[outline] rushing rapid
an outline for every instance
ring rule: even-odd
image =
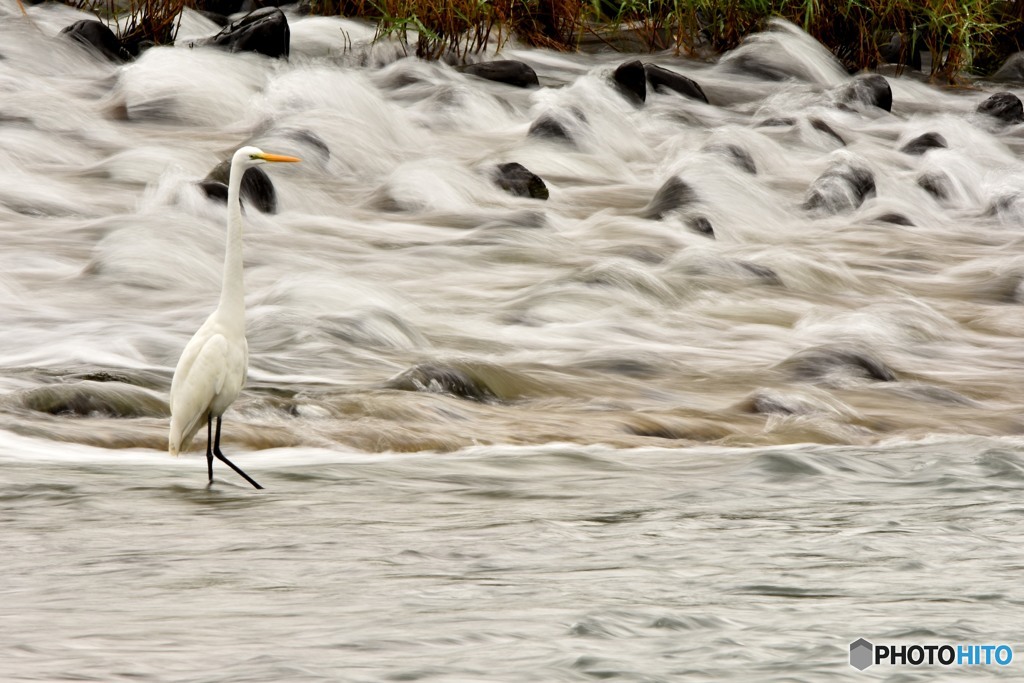
[[[891,78],[893,114],[870,106],[836,106],[846,77],[821,47],[791,30],[745,47],[712,67],[657,57],[700,82],[711,104],[655,92],[638,108],[615,89],[610,59],[509,50],[510,56],[532,62],[547,87],[520,90],[398,55],[386,45],[362,49],[391,62],[362,68],[352,52],[326,53],[312,37],[305,55],[301,18],[290,62],[184,47],[152,49],[126,67],[109,66],[41,33],[17,36],[2,65],[10,87],[4,102],[4,329],[0,332],[6,429],[98,445],[163,448],[165,412],[158,406],[181,348],[216,299],[223,251],[223,205],[206,198],[197,182],[243,141],[296,154],[306,162],[274,173],[277,213],[248,212],[245,241],[250,383],[236,407],[231,438],[247,449],[292,445],[351,447],[368,451],[449,451],[476,444],[570,442],[628,447],[691,444],[872,443],[882,438],[940,433],[1013,434],[1020,430],[1019,262],[1019,134],[973,111],[988,92],[941,91],[907,78]],[[544,179],[548,200],[512,196],[493,181],[494,167],[513,161]],[[828,172],[846,164],[871,174],[874,191],[862,202],[844,196]],[[758,49],[804,80],[768,81],[734,67],[758,57]],[[78,412],[64,394],[115,392],[133,407],[99,397],[75,418],[51,419],[50,412]],[[939,134],[947,145],[911,155],[900,148],[926,132]],[[311,34],[341,36],[348,22],[309,18]],[[657,196],[676,179],[690,193],[683,207],[677,195]],[[68,22],[67,11],[40,12],[42,27]],[[530,135],[540,120],[565,136]]]
[[[996,87],[938,88],[913,75],[885,75],[892,111],[864,99],[879,80],[847,75],[825,49],[795,28],[779,24],[711,65],[665,53],[638,57],[696,81],[708,101],[650,87],[641,103],[616,84],[615,69],[636,55],[568,55],[506,45],[499,56],[532,66],[541,85],[521,89],[413,58],[360,22],[287,13],[292,30],[289,60],[188,45],[218,28],[201,15],[186,11],[175,47],[152,47],[131,63],[116,65],[57,35],[85,13],[46,3],[22,17],[14,0],[0,3],[0,489],[4,680],[283,681],[859,680],[845,649],[857,637],[930,642],[1024,642],[1015,611],[1024,599],[1016,574],[1024,421],[1024,161],[1024,129],[977,110]],[[181,459],[168,456],[168,392],[177,357],[218,300],[225,241],[225,210],[211,172],[245,143],[304,160],[273,169],[271,199],[243,195],[248,384],[224,416],[223,450],[269,489],[258,493],[224,474],[207,490],[200,435]],[[518,163],[539,195],[509,190],[500,173]],[[1010,669],[940,671],[943,676],[1014,675]],[[928,680],[935,670],[912,669],[901,680]]]

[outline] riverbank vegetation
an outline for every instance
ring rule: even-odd
[[[953,81],[961,74],[987,75],[1024,43],[1024,0],[723,0],[400,0],[302,0],[300,7],[312,14],[366,19],[377,23],[379,38],[414,39],[414,53],[423,58],[459,61],[513,37],[524,44],[566,51],[594,46],[645,51],[671,50],[700,58],[711,58],[738,45],[745,36],[763,29],[772,16],[786,19],[801,27],[834,52],[850,71],[875,68],[880,62],[920,68],[920,54],[930,55],[930,75],[937,80]],[[242,0],[130,0],[133,19],[118,33],[144,37],[156,43],[167,42],[173,33],[175,18],[183,6],[224,14],[239,10]],[[67,0],[70,4],[110,16],[124,0]]]

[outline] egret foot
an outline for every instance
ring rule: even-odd
[[[209,436],[208,439],[208,449],[207,454],[209,478],[211,482],[213,478],[212,469],[212,460],[214,456],[229,466],[255,488],[260,489],[264,488],[231,461],[221,452],[219,443],[221,434],[222,419],[219,415],[217,418],[216,431],[211,454]],[[208,421],[208,434],[212,423],[212,415]]]

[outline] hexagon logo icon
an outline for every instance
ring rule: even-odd
[[[859,670],[862,671],[873,664],[873,644],[863,638],[860,638],[850,644],[850,657],[849,661],[850,665]]]

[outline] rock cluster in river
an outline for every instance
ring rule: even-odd
[[[276,7],[265,7],[251,12],[234,22],[224,24],[224,28],[213,36],[192,42],[191,47],[211,46],[234,52],[253,52],[276,58],[288,58],[290,50],[290,29],[284,13]],[[61,34],[108,60],[119,62],[124,62],[138,56],[144,41],[119,37],[105,24],[96,20],[80,20],[62,29]]]
[[[253,52],[276,58],[288,58],[290,50],[290,30],[284,13],[276,7],[266,7],[252,12],[227,26],[211,38],[195,41],[194,46],[208,45],[222,48],[232,52]]]
[[[619,90],[625,97],[636,104],[642,104],[647,100],[648,83],[655,92],[674,92],[695,100],[707,103],[707,98],[701,86],[695,81],[683,75],[654,64],[646,64],[638,60],[630,60],[619,65],[612,74],[612,79]]]

